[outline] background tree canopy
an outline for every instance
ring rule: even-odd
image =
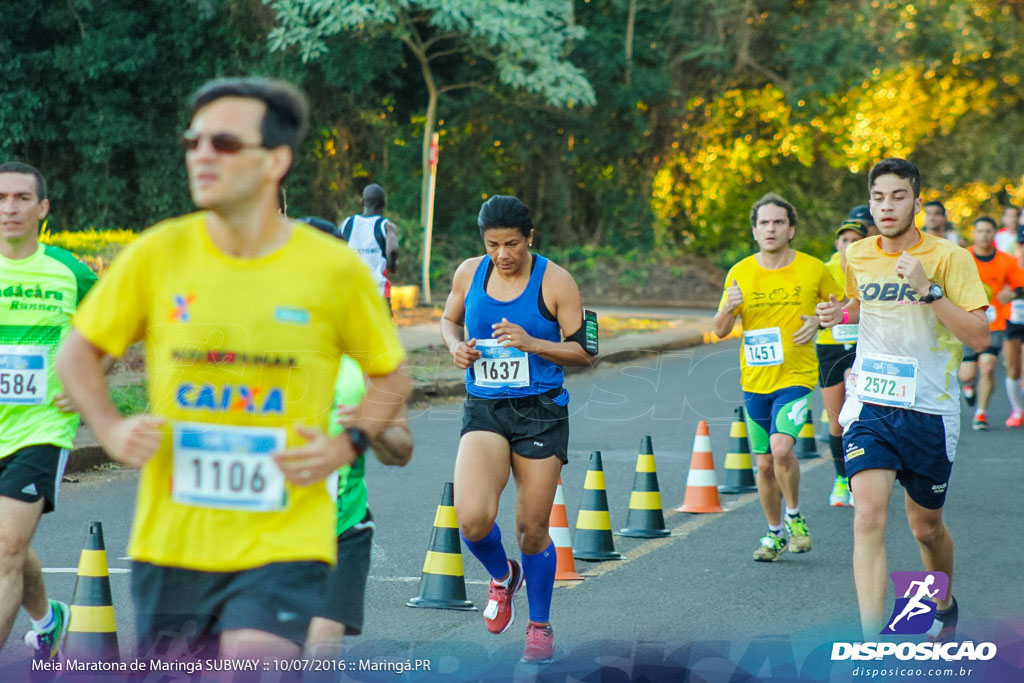
[[[530,3],[514,0],[149,0],[68,0],[61,3],[0,3],[0,159],[22,159],[41,167],[52,185],[53,229],[124,226],[135,229],[190,208],[176,138],[187,123],[187,97],[203,80],[222,75],[258,74],[284,77],[304,87],[313,105],[313,131],[288,187],[292,215],[315,214],[336,219],[358,208],[358,191],[371,180],[383,184],[409,250],[419,248],[422,147],[433,86],[440,148],[434,247],[439,273],[478,247],[474,218],[483,198],[497,193],[518,194],[534,211],[541,250],[586,248],[654,253],[683,251],[726,261],[749,250],[748,206],[771,189],[796,203],[801,217],[797,246],[825,256],[832,231],[850,207],[866,199],[866,171],[883,155],[905,156],[922,167],[928,199],[941,198],[961,228],[976,214],[997,212],[1000,203],[1024,201],[1024,155],[1016,151],[1024,132],[1024,3],[1005,0],[890,2],[883,0],[552,0]],[[415,46],[429,42],[430,66],[431,86]],[[559,39],[545,43],[537,27],[547,20]]]

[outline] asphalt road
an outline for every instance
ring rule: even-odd
[[[684,666],[702,674],[698,680],[729,680],[739,667],[756,677],[850,680],[849,667],[829,672],[828,651],[833,640],[860,640],[851,564],[853,510],[827,506],[834,472],[824,443],[818,443],[823,459],[802,461],[801,505],[815,545],[811,553],[786,555],[776,563],[755,563],[750,557],[766,525],[755,494],[722,496],[727,512],[715,515],[665,514],[671,537],[649,540],[615,537],[625,562],[576,563],[587,580],[555,589],[552,613],[558,661],[540,672],[545,680],[582,680],[602,668],[601,680],[680,678]],[[412,424],[417,446],[413,462],[402,470],[368,465],[371,506],[378,521],[364,635],[347,641],[345,657],[351,667],[360,659],[399,662],[429,659],[431,672],[420,676],[438,680],[502,680],[536,675],[538,669],[520,663],[526,612],[525,590],[517,600],[521,615],[509,631],[498,637],[485,632],[480,613],[407,608],[404,602],[414,596],[443,482],[450,480],[460,425],[460,401],[449,401],[414,410]],[[611,366],[571,377],[571,460],[562,473],[570,526],[575,523],[590,451],[602,451],[613,529],[625,523],[638,446],[644,435],[652,437],[663,504],[667,511],[682,503],[694,432],[700,419],[708,420],[720,478],[734,408],[741,403],[736,340]],[[956,541],[955,593],[961,606],[960,639],[995,640],[1020,667],[1024,638],[1024,553],[1019,524],[1024,463],[1024,432],[998,427],[987,433],[972,433],[965,407],[961,440],[946,506],[946,519]],[[133,625],[125,551],[137,477],[133,470],[109,470],[84,474],[62,487],[59,512],[43,519],[36,537],[51,596],[70,601],[78,558],[91,520],[103,521],[122,655],[133,657]],[[921,569],[917,547],[906,525],[903,491],[898,485],[890,508],[889,571]],[[468,553],[464,553],[468,596],[481,608],[486,604],[486,572]],[[513,487],[507,487],[499,518],[507,550],[514,549]],[[19,636],[29,627],[22,614],[2,655],[25,664]],[[1000,426],[1007,412],[1007,398],[998,390],[989,413],[993,424]],[[349,674],[353,680],[396,680],[394,674]],[[0,671],[17,671],[17,662]]]

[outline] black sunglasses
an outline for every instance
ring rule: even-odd
[[[246,149],[258,149],[263,148],[263,144],[252,144],[246,143],[234,135],[227,133],[218,133],[209,136],[210,143],[214,150],[219,153],[234,154]],[[186,133],[181,136],[180,141],[180,145],[185,152],[193,151],[197,149],[204,135],[193,135]]]

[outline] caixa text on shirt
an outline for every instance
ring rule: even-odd
[[[279,387],[264,388],[255,386],[227,384],[222,386],[184,382],[175,389],[175,402],[177,407],[185,409],[218,411],[219,412],[242,412],[257,415],[284,414],[284,404],[283,389]]]

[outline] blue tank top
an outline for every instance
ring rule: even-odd
[[[504,318],[520,326],[532,337],[557,342],[562,342],[560,327],[557,322],[549,320],[541,314],[537,302],[548,259],[534,253],[535,264],[525,290],[516,298],[510,301],[499,301],[489,296],[485,290],[485,281],[491,262],[488,254],[482,258],[475,272],[472,284],[465,298],[465,322],[469,338],[476,338],[478,342],[493,339],[492,324],[500,322]],[[529,384],[525,386],[482,386],[477,383],[474,367],[467,369],[465,382],[468,394],[475,397],[489,399],[531,396],[540,394],[562,387],[564,379],[563,367],[535,354],[528,354]],[[504,381],[515,382],[508,375],[506,362],[492,377],[493,384]]]

